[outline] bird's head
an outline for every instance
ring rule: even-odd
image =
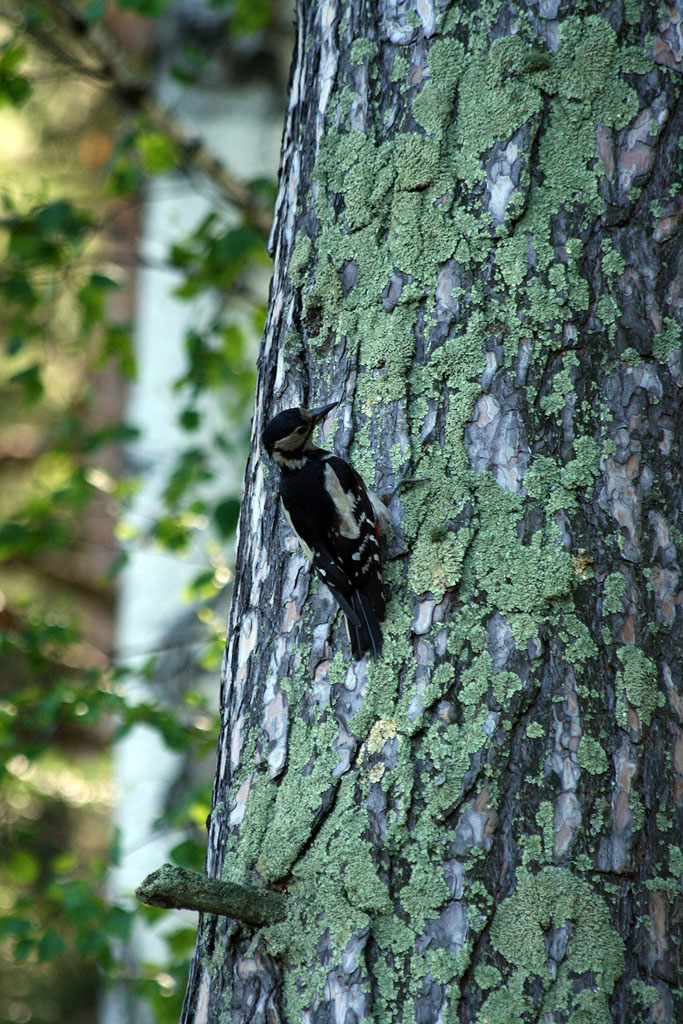
[[[300,407],[286,410],[276,415],[266,426],[262,435],[262,442],[268,454],[281,466],[293,466],[298,463],[304,450],[312,451],[315,447],[311,438],[315,428],[339,402],[334,402],[313,410]]]

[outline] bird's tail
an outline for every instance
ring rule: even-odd
[[[370,653],[374,659],[378,658],[383,646],[383,636],[378,618],[368,596],[357,589],[351,596],[350,603],[353,613],[353,617],[346,615],[348,631],[354,659],[358,661],[366,652]]]
[[[379,656],[383,645],[383,637],[379,620],[384,618],[385,610],[384,595],[380,588],[377,595],[370,595],[358,589],[345,593],[331,585],[329,578],[325,575],[324,580],[345,615],[354,660],[358,660],[368,651],[375,660]]]

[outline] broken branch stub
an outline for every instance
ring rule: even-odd
[[[213,914],[222,915],[256,926],[271,924],[284,918],[286,913],[286,897],[270,890],[257,889],[208,877],[201,873],[166,863],[145,878],[135,892],[136,898],[144,904],[169,909],[188,909]]]

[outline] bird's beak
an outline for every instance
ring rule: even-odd
[[[335,408],[340,402],[336,401],[314,410],[309,411],[313,424],[317,424],[323,420],[331,410]]]

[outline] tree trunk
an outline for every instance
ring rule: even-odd
[[[262,353],[222,693],[223,725],[209,834],[208,875],[287,893],[287,918],[260,929],[204,914],[185,1004],[184,1022],[547,1022],[680,1020],[681,872],[680,830],[683,777],[679,570],[683,275],[681,176],[681,5],[566,3],[338,4],[301,1],[273,243],[275,268]],[[331,447],[350,458],[369,484],[387,491],[401,473],[420,479],[392,500],[393,531],[385,571],[390,599],[383,656],[377,663],[351,663],[340,614],[325,587],[316,584],[276,505],[276,473],[263,460],[258,441],[264,422],[282,407],[341,399]]]

